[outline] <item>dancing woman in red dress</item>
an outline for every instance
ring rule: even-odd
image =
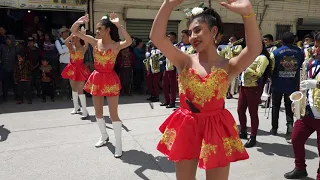
[[[62,72],[61,74],[63,79],[69,79],[71,88],[72,90],[72,97],[74,106],[74,110],[70,113],[73,114],[78,114],[80,109],[78,101],[78,96],[79,98],[81,103],[82,109],[82,115],[81,119],[85,119],[89,116],[88,112],[86,108],[86,97],[83,92],[83,88],[86,80],[87,80],[90,75],[90,71],[87,68],[84,63],[84,55],[86,51],[88,48],[88,44],[83,41],[76,36],[71,34],[65,41],[70,53],[70,62],[65,68]],[[86,32],[81,32],[84,33]]]
[[[192,55],[188,55],[175,48],[172,44],[165,36],[168,21],[170,14],[183,0],[165,0],[162,5],[154,21],[150,36],[152,41],[177,68],[179,73],[179,88],[181,107],[168,117],[164,123],[160,126],[160,131],[164,134],[158,145],[157,149],[164,154],[171,160],[176,162],[176,174],[177,180],[194,180],[196,175],[197,165],[206,170],[206,180],[224,180],[228,179],[230,162],[247,159],[248,155],[239,137],[237,126],[230,112],[224,108],[224,98],[228,90],[230,81],[248,67],[260,53],[262,49],[260,33],[256,21],[252,6],[249,0],[229,0],[228,3],[222,2],[221,5],[232,11],[241,15],[245,26],[246,42],[247,46],[240,54],[240,55],[229,60],[224,59],[217,54],[215,42],[217,35],[222,29],[222,24],[220,16],[211,8],[204,8],[198,7],[192,9],[188,23],[190,35],[189,39],[191,44],[195,49],[197,53]]]
[[[131,45],[132,41],[131,37],[119,22],[119,17],[115,14],[111,12],[110,17],[104,16],[96,26],[96,34],[101,39],[96,39],[91,36],[84,35],[78,31],[79,24],[87,23],[89,20],[88,15],[79,18],[73,25],[71,29],[72,33],[89,43],[94,47],[94,61],[95,71],[90,76],[84,88],[88,92],[93,95],[93,101],[97,123],[99,127],[101,134],[100,140],[94,145],[97,147],[101,147],[109,141],[109,137],[106,130],[106,126],[103,114],[104,96],[108,97],[107,98],[110,116],[112,122],[116,140],[115,151],[115,157],[117,158],[122,156],[122,145],[121,138],[122,124],[118,116],[118,101],[121,87],[119,78],[113,69],[115,64],[116,58],[119,51]],[[119,39],[118,28],[125,40],[119,42]]]

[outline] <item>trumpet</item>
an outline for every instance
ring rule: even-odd
[[[282,41],[280,40],[276,40],[278,41],[275,41],[267,45],[266,44],[266,48],[271,48],[269,47],[277,46],[278,47],[282,45]]]
[[[230,47],[237,46],[235,45],[240,45],[244,40],[244,38],[242,38],[230,44]]]
[[[306,92],[305,90],[303,91],[297,91],[293,93],[290,95],[290,99],[293,103],[294,109],[294,115],[297,119],[301,119],[301,117],[304,117],[306,112],[307,100],[306,96]],[[312,59],[313,58],[308,58],[310,59],[305,60],[302,65],[302,69],[300,77],[300,82],[307,79],[307,74],[306,70],[307,66]]]

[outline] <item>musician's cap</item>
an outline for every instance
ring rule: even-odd
[[[293,33],[289,32],[285,32],[282,37],[282,41],[286,44],[293,44],[295,39],[295,35]]]
[[[314,39],[314,37],[310,34],[306,34],[304,37],[304,39],[307,38]]]

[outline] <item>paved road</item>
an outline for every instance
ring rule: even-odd
[[[108,132],[111,137],[110,145],[96,149],[93,144],[99,139],[99,132],[93,116],[90,120],[80,120],[78,115],[70,115],[72,105],[72,101],[60,101],[43,103],[39,100],[30,105],[26,104],[17,105],[12,102],[0,104],[0,179],[7,180],[98,180],[102,179],[113,180],[137,180],[141,179],[162,180],[175,180],[174,165],[159,153],[155,148],[161,136],[158,130],[159,126],[172,111],[159,106],[159,103],[154,103],[154,110],[145,100],[146,96],[135,96],[131,97],[120,97],[119,114],[123,122],[123,145],[124,153],[121,159],[113,158],[114,145],[114,137],[110,121],[108,121]],[[249,160],[231,164],[230,180],[283,180],[283,174],[293,168],[293,152],[290,144],[285,141],[284,134],[286,130],[284,112],[281,111],[279,136],[270,136],[268,132],[270,128],[270,120],[264,118],[264,109],[259,110],[260,121],[259,134],[257,146],[248,150],[250,156]],[[316,136],[314,133],[307,143],[307,159],[309,179],[315,179],[318,162]],[[237,99],[227,100],[226,106],[237,119],[236,107]],[[205,180],[204,170],[198,169],[197,179]],[[92,115],[94,111],[92,106],[91,99],[88,99],[89,111]],[[108,116],[107,106],[104,107],[105,115]]]

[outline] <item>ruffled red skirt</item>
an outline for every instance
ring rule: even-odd
[[[67,79],[69,79],[75,81],[84,81],[88,79],[90,75],[90,72],[84,64],[73,64],[69,63],[64,69],[61,74],[62,78]]]
[[[239,137],[237,126],[232,116],[228,110],[223,109],[207,113],[193,113],[185,109],[179,108],[165,120],[159,129],[164,134],[157,147],[157,149],[168,157],[168,159],[176,162],[183,160],[199,159],[199,167],[205,169],[209,169],[228,166],[227,165],[231,162],[248,159],[249,157]]]
[[[99,72],[95,70],[95,71],[92,72],[89,78],[84,87],[84,90],[94,96],[119,96],[121,88],[121,84],[118,75],[114,72],[116,71],[104,72]]]

